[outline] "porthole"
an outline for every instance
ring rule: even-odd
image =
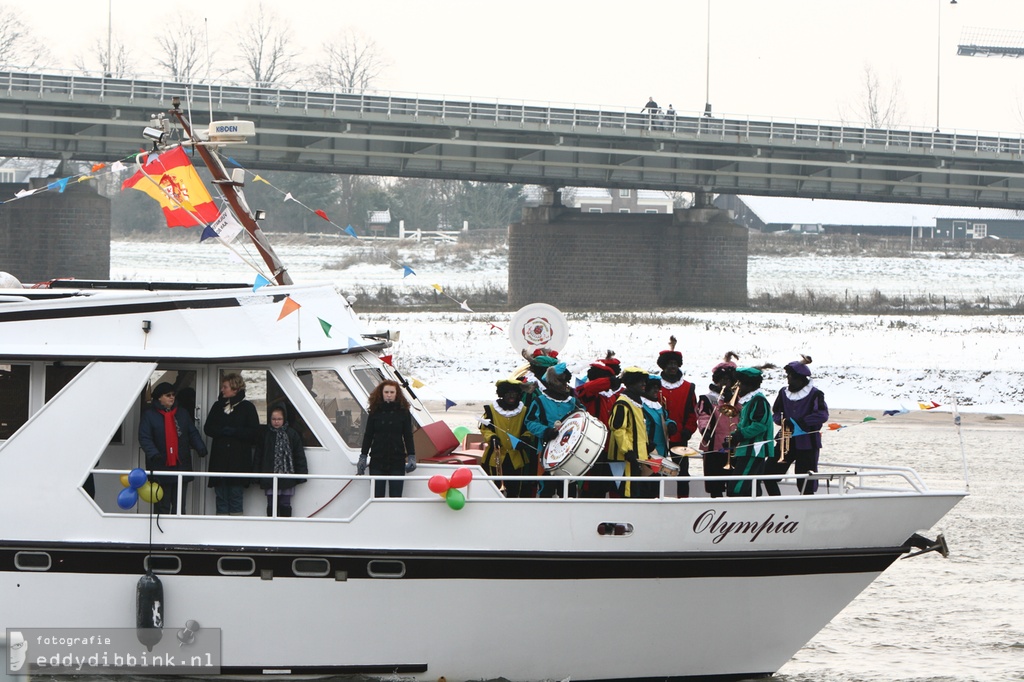
[[[226,575],[253,575],[256,569],[254,559],[250,557],[240,557],[228,556],[218,558],[217,566],[219,574]]]
[[[15,554],[15,567],[20,570],[29,571],[46,571],[50,569],[52,562],[50,555],[45,552],[34,552],[22,551]]]
[[[324,577],[330,574],[330,563],[327,559],[319,558],[298,558],[292,561],[292,571],[295,576],[304,577]]]
[[[367,569],[370,577],[377,578],[402,578],[405,574],[405,567],[404,562],[395,560],[373,560],[368,563]]]
[[[181,572],[181,562],[180,558],[174,555],[147,555],[144,560],[144,570],[159,574],[176,574]]]
[[[598,524],[597,531],[598,535],[605,536],[627,536],[632,535],[634,529],[631,523],[615,523],[607,522]]]

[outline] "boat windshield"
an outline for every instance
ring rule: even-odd
[[[347,445],[354,448],[359,448],[362,440],[362,427],[365,410],[346,385],[337,371],[330,369],[314,369],[297,371],[299,379]]]

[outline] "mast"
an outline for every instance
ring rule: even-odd
[[[213,177],[213,183],[221,187],[224,195],[232,211],[249,235],[251,240],[271,272],[276,282],[281,285],[289,285],[293,282],[284,265],[275,252],[250,211],[241,190],[242,184],[231,179],[219,158],[211,153],[201,141],[196,138],[191,127],[180,108],[180,100],[176,96],[172,100],[172,108],[169,113],[176,118],[211,173]]]

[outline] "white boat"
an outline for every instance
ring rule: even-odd
[[[657,499],[507,499],[478,466],[466,490],[466,507],[455,511],[427,487],[431,475],[451,476],[457,465],[423,463],[407,479],[404,498],[373,499],[369,477],[355,475],[367,395],[380,379],[396,373],[378,357],[391,342],[362,325],[341,293],[330,286],[180,286],[69,281],[40,289],[0,289],[0,628],[135,628],[139,578],[150,570],[162,582],[164,627],[182,628],[191,621],[219,631],[221,674],[359,675],[408,680],[538,680],[737,679],[772,675],[895,560],[917,547],[939,547],[916,534],[935,525],[966,493],[930,490],[912,469],[823,464],[818,495],[797,496],[790,477],[781,497],[676,499],[667,476]],[[292,518],[266,517],[263,491],[250,487],[244,516],[218,516],[200,470],[180,513],[156,517],[145,502],[127,511],[116,503],[122,475],[145,465],[136,432],[152,386],[164,380],[195,391],[195,416],[201,421],[217,397],[220,378],[225,371],[242,372],[263,421],[267,405],[284,400],[306,440],[310,474],[296,496]],[[434,421],[410,394],[419,427]],[[302,308],[279,320],[286,296]],[[92,474],[95,498],[82,488]]]

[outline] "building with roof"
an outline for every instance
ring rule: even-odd
[[[715,206],[733,211],[737,222],[752,230],[763,232],[788,232],[834,234],[853,234],[887,236],[908,236],[912,231],[915,238],[970,239],[996,238],[1005,239],[1024,239],[1024,211],[1002,209],[859,201],[737,195],[719,195],[715,200]]]

